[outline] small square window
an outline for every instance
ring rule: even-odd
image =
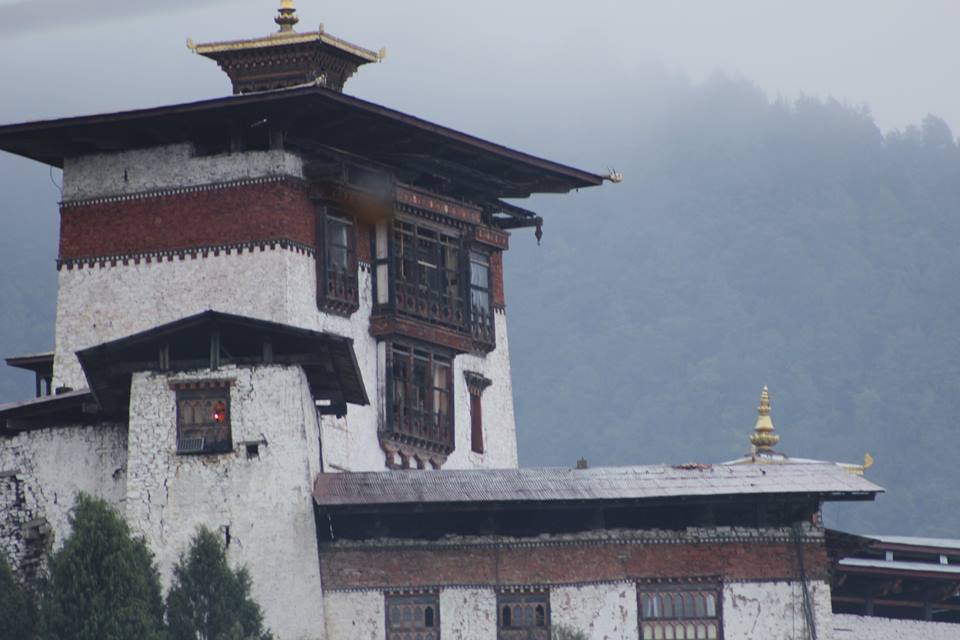
[[[386,640],[439,640],[440,634],[439,601],[437,593],[412,595],[387,593],[385,597],[387,630],[386,631]]]
[[[209,382],[187,383],[175,385],[177,412],[177,454],[199,454],[231,452],[232,447],[230,396],[230,386],[218,380]]]

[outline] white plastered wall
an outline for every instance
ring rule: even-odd
[[[125,425],[104,424],[96,426],[66,426],[23,432],[11,438],[0,438],[0,471],[16,472],[23,482],[25,507],[31,511],[34,517],[46,519],[52,529],[54,548],[58,548],[70,533],[69,515],[78,493],[83,492],[102,499],[122,512],[126,488],[126,465],[127,443]]]
[[[638,637],[637,592],[635,583],[620,582],[605,584],[555,587],[550,590],[551,625],[562,625],[584,632],[589,639],[608,640],[634,640]]]
[[[327,640],[382,640],[386,638],[385,623],[385,602],[383,592],[375,590],[357,590],[359,591],[324,592],[322,597],[325,616]]]
[[[804,611],[803,584],[798,581],[769,581],[765,582],[738,582],[725,584],[722,601],[724,640],[751,640],[759,638],[766,640],[805,640],[810,637]],[[810,581],[808,585],[818,640],[830,640],[833,626],[829,584],[824,581]]]
[[[217,183],[276,176],[303,177],[302,159],[295,154],[279,150],[196,156],[192,144],[178,144],[167,146],[105,154],[96,154],[64,159],[63,198],[65,202],[205,185]]]
[[[960,624],[956,624],[859,616],[843,614],[834,614],[833,619],[834,640],[960,640]]]
[[[225,537],[229,526],[228,556],[232,564],[248,566],[253,582],[253,595],[263,608],[266,622],[282,640],[322,639],[324,622],[311,488],[314,475],[319,469],[318,425],[307,379],[301,368],[273,365],[250,368],[225,367],[220,370],[169,375],[154,373],[134,373],[131,390],[126,516],[134,532],[144,535],[156,557],[165,589],[169,586],[175,561],[187,548],[196,528],[202,525]],[[234,453],[192,456],[176,454],[176,393],[168,387],[171,379],[231,379],[231,427]],[[257,457],[249,458],[243,443],[262,440]]]

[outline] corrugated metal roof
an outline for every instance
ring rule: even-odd
[[[854,567],[895,571],[903,571],[934,572],[938,573],[960,575],[960,566],[939,564],[931,562],[918,562],[892,561],[855,558],[846,558],[839,561],[840,567]]]
[[[598,467],[589,469],[541,468],[481,470],[397,471],[318,474],[314,486],[314,499],[322,506],[375,505],[429,503],[468,503],[611,500],[628,500],[745,495],[819,494],[828,499],[872,499],[883,488],[832,463],[822,464],[784,465],[702,466],[691,468],[667,466]]]
[[[960,540],[956,539],[931,538],[923,537],[898,536],[882,535],[865,535],[864,537],[882,543],[909,546],[913,546],[933,548],[948,550],[960,550]]]

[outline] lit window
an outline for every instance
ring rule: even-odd
[[[232,451],[229,383],[224,381],[204,381],[175,383],[177,415],[177,452],[183,454],[219,453]]]
[[[498,613],[497,628],[497,640],[549,640],[550,636],[549,591],[523,592],[508,591],[497,594],[497,609]]]
[[[719,612],[719,590],[716,586],[696,585],[656,585],[639,585],[639,605],[641,636],[642,640],[718,640],[722,638],[722,630]]]
[[[440,639],[439,604],[438,596],[434,594],[405,595],[388,593],[385,597],[385,603],[387,614],[387,621],[386,640],[436,640]]]

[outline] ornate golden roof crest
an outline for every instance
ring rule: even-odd
[[[773,447],[780,441],[780,436],[774,433],[774,426],[770,414],[770,400],[768,387],[765,384],[761,393],[760,404],[758,408],[758,416],[754,430],[754,434],[751,435],[750,440],[757,453],[766,454],[773,452]]]

